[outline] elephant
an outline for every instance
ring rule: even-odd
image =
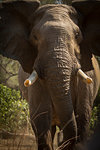
[[[20,0],[18,1],[2,2],[2,6],[0,9],[0,54],[6,57],[16,60],[21,64],[21,68],[19,70],[19,85],[21,89],[23,94],[29,103],[30,117],[31,124],[35,134],[37,143],[38,150],[53,150],[53,141],[56,129],[56,126],[58,126],[62,135],[62,139],[59,143],[59,149],[66,150],[70,150],[75,149],[76,145],[81,142],[85,141],[88,134],[89,125],[93,103],[97,94],[99,86],[99,68],[98,64],[94,55],[100,56],[99,44],[100,40],[100,34],[99,30],[100,22],[99,15],[100,17],[100,1],[93,1],[77,0],[72,2],[72,6],[61,4],[48,4],[41,6],[39,0]],[[38,76],[37,80],[31,86],[27,87],[24,86],[24,81],[31,75],[34,69]],[[93,82],[90,84],[83,82],[83,80],[78,73],[79,68],[80,69],[91,78]]]

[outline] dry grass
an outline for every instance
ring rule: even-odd
[[[8,135],[10,134],[7,135],[9,136],[5,135],[4,135],[0,137],[0,150],[37,150],[36,140],[35,139],[35,135],[33,134],[25,134],[25,130],[24,132],[20,134],[15,133],[13,134]],[[57,136],[55,136],[54,145],[54,149],[56,150],[57,146]]]
[[[24,132],[20,134],[11,134],[7,136],[9,137],[1,137],[0,140],[0,150],[36,150],[36,145],[35,136],[34,135],[24,134]]]

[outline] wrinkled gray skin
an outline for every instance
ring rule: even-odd
[[[73,7],[64,5],[47,5],[37,8],[38,6],[35,7],[35,14],[31,8],[36,5],[29,3],[29,9],[26,2],[25,9],[23,3],[23,9],[20,9],[20,0],[17,4],[13,2],[12,6],[8,5],[7,9],[4,3],[4,8],[0,12],[1,16],[5,17],[6,11],[12,10],[7,17],[9,20],[5,19],[6,24],[1,20],[3,25],[9,27],[11,29],[6,28],[7,32],[0,25],[1,30],[0,41],[1,45],[0,49],[3,49],[4,51],[1,50],[0,53],[6,56],[11,58],[16,59],[21,63],[22,67],[19,71],[19,85],[24,97],[28,100],[29,104],[31,123],[36,136],[38,146],[38,150],[53,150],[52,141],[55,131],[56,124],[63,132],[63,139],[62,143],[69,140],[71,142],[62,150],[70,150],[75,149],[75,142],[81,142],[85,140],[90,120],[92,106],[98,90],[99,84],[98,74],[99,72],[98,64],[92,54],[93,54],[91,43],[95,42],[89,36],[86,32],[87,38],[83,34],[84,29],[82,25],[84,18],[79,19],[78,13],[79,11],[79,2],[73,5]],[[39,77],[37,81],[31,86],[27,88],[24,87],[24,81],[34,69],[37,71]],[[84,83],[81,78],[77,76],[77,72],[80,67],[87,75],[93,79],[93,84],[88,84]],[[83,4],[82,11],[83,14],[91,13],[92,14],[94,13],[91,9],[87,11],[86,7],[89,8],[87,4]],[[94,25],[90,27],[96,30],[96,19]],[[88,22],[86,28],[87,32],[89,24]],[[100,49],[96,45],[96,50]],[[15,8],[16,12],[12,13]],[[95,5],[99,7],[97,3]],[[91,2],[88,4],[91,5]],[[87,40],[91,39],[91,41]],[[90,44],[88,47],[88,43]]]

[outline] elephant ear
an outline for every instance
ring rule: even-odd
[[[85,50],[91,50],[89,51],[96,55],[100,56],[100,1],[98,0],[75,0],[77,1],[73,1],[72,6],[76,9],[79,14],[79,25],[81,29],[83,36],[83,40],[81,44],[81,48],[82,46],[84,47],[85,45]]]
[[[26,0],[28,1],[18,0],[20,1],[1,2],[2,6],[0,8],[0,54],[2,54],[2,55],[19,61],[19,62],[22,66],[25,72],[31,73],[33,65],[36,55],[35,47],[31,45],[30,40],[29,42],[29,37],[31,30],[31,25],[33,20],[33,16],[35,11],[39,6],[39,1]]]

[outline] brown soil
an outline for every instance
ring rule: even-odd
[[[19,134],[9,134],[11,135],[7,134],[6,135],[2,134],[4,135],[0,135],[0,150],[37,150],[37,147],[35,137],[34,135],[23,134],[17,135]],[[55,137],[54,146],[56,148],[57,148],[57,144],[56,139]]]
[[[15,135],[17,134],[13,135],[8,138],[7,137],[5,138],[1,138],[0,141],[0,150],[36,150],[36,146],[35,137],[31,135],[27,135],[21,134],[23,135]]]

